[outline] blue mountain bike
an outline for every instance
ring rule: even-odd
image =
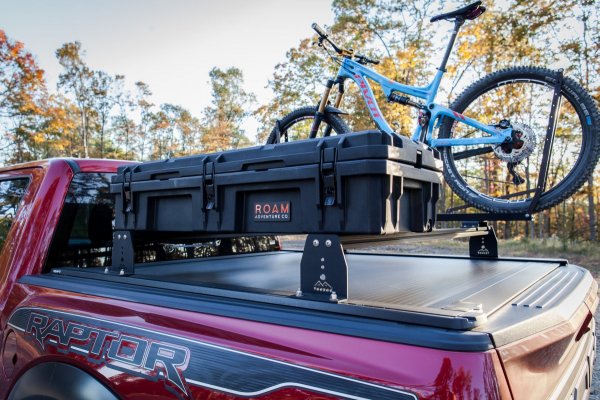
[[[348,79],[357,84],[373,121],[380,130],[391,135],[397,135],[383,116],[370,85],[370,81],[380,85],[388,101],[416,108],[418,112],[418,122],[412,138],[440,151],[444,166],[445,179],[455,193],[468,204],[489,212],[508,213],[529,213],[538,212],[558,204],[577,191],[593,172],[600,154],[600,115],[595,102],[581,86],[558,71],[535,67],[517,67],[502,70],[487,76],[471,85],[448,107],[435,103],[435,98],[459,30],[466,20],[474,20],[486,10],[479,1],[460,9],[431,18],[431,22],[446,20],[454,22],[454,27],[441,64],[430,84],[424,87],[416,87],[398,83],[367,67],[380,62],[339,46],[331,40],[326,32],[316,24],[311,25],[318,35],[318,42],[321,47],[330,46],[340,57],[335,59],[340,65],[337,77],[328,80],[325,91],[318,106],[297,109],[278,121],[268,139],[268,143],[350,133],[350,129],[340,116],[345,113],[339,109],[344,95],[344,83]],[[332,106],[329,100],[331,91],[336,85],[339,91]]]

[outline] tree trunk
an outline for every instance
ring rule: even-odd
[[[128,160],[129,146],[129,139],[130,133],[129,124],[126,118],[125,119],[126,123],[125,130],[125,159]]]
[[[439,204],[438,208],[438,212],[441,213],[445,213],[446,211],[445,202],[446,204],[446,188],[444,183],[440,187],[440,198],[438,204]]]
[[[594,190],[593,179],[593,174],[591,174],[588,179],[588,203],[589,225],[589,237],[590,241],[594,241],[597,239],[596,222],[596,217],[594,197],[594,193],[593,188]]]
[[[576,205],[575,198],[573,198],[571,204],[570,212],[569,235],[569,239],[572,240],[576,239],[576,235],[577,229],[575,225]]]
[[[104,136],[105,122],[103,117],[102,122],[100,136],[100,158],[104,158]]]
[[[566,240],[568,236],[568,231],[566,213],[567,212],[566,207],[566,201],[562,201],[562,212],[559,220],[561,221],[561,228],[562,226],[561,232],[562,230],[561,235],[563,240]]]
[[[81,129],[84,154],[84,158],[89,158],[87,142],[87,116],[85,111],[82,107],[81,115],[81,119],[82,123]]]
[[[525,224],[526,236],[530,236],[530,240],[535,238],[535,231],[534,222],[533,218]],[[530,162],[529,157],[528,159],[527,157],[526,168],[526,189],[528,193],[531,188],[530,164]]]

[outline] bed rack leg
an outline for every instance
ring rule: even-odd
[[[128,276],[134,274],[134,254],[132,232],[128,231],[115,231],[113,234],[112,265],[108,270],[109,273],[121,276]]]
[[[299,290],[296,295],[316,300],[336,302],[340,300],[348,299],[348,269],[342,246],[338,235],[316,234],[309,234],[307,237],[301,262],[301,270],[300,277],[301,285]]]
[[[469,240],[469,252],[471,258],[483,258],[487,259],[491,258],[494,259],[498,258],[498,244],[496,235],[494,229],[485,222],[479,224],[478,229],[486,229],[488,234],[480,236],[472,236]]]

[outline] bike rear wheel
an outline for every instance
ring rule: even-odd
[[[302,107],[291,112],[279,121],[279,140],[277,140],[277,126],[272,130],[267,140],[267,144],[271,144],[305,139],[309,138],[310,132],[316,113],[316,107]],[[321,123],[316,137],[328,136],[331,134],[342,134],[350,132],[350,128],[347,125],[338,115],[331,113],[326,113]]]
[[[545,186],[534,209],[530,210],[542,165],[543,152],[557,72],[543,68],[529,67],[520,67],[499,71],[484,78],[468,87],[450,106],[451,110],[471,116],[484,123],[495,125],[508,121],[513,128],[513,140],[512,144],[441,147],[446,182],[467,204],[486,211],[504,213],[538,212],[560,203],[576,192],[593,172],[600,153],[600,115],[594,102],[587,92],[572,79],[565,77],[561,89],[561,106],[557,115],[553,147],[548,159],[548,175]],[[482,132],[465,124],[446,118],[440,129],[439,138],[460,138],[481,137]]]

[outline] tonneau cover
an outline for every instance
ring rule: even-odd
[[[559,261],[534,261],[522,259],[500,260],[479,260],[460,257],[410,256],[363,254],[346,254],[349,272],[348,299],[343,303],[351,305],[412,312],[445,317],[449,319],[457,318],[471,321],[462,327],[473,328],[482,324],[497,310],[555,270],[562,267]],[[160,263],[141,266],[136,269],[136,274],[150,278],[192,284],[199,284],[223,287],[262,289],[266,292],[295,294],[299,284],[299,268],[302,252],[286,251],[284,252],[242,257],[170,263],[169,268]]]

